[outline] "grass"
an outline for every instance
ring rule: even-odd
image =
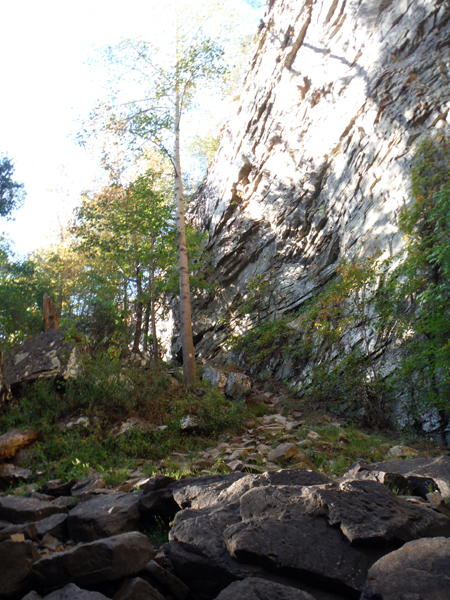
[[[252,406],[247,411],[240,403],[227,400],[206,382],[200,382],[193,391],[172,383],[169,376],[149,369],[140,371],[101,355],[96,357],[86,356],[77,381],[64,384],[42,380],[24,388],[18,401],[10,407],[0,420],[0,434],[12,428],[35,429],[39,438],[28,451],[28,464],[34,475],[33,485],[57,478],[64,480],[84,477],[93,468],[102,473],[107,486],[116,487],[128,479],[130,471],[136,470],[136,459],[140,459],[140,469],[146,477],[161,471],[159,460],[164,459],[164,472],[178,478],[192,474],[190,466],[206,448],[216,445],[219,437],[228,439],[244,430],[243,423],[248,419],[256,420],[274,412],[274,408],[265,404]],[[423,453],[434,455],[442,452],[442,448],[423,438],[386,431],[381,433],[361,429],[350,423],[337,426],[327,414],[309,410],[306,404],[293,398],[277,381],[275,392],[286,397],[290,409],[301,410],[303,425],[294,431],[265,432],[264,443],[273,447],[287,441],[297,443],[307,439],[308,431],[313,430],[321,436],[301,447],[300,455],[282,465],[288,467],[305,457],[315,469],[332,477],[341,476],[355,461],[376,462],[384,460],[388,448],[398,444],[411,446]],[[180,421],[184,414],[196,415],[200,425],[196,432],[185,433],[180,430]],[[213,473],[227,472],[226,457],[219,455],[207,471]],[[88,417],[89,426],[78,425],[69,429],[61,427],[61,423],[80,416]],[[117,426],[132,417],[137,425],[117,436]],[[186,458],[172,456],[173,452],[183,454]],[[256,464],[265,467],[263,461]]]
[[[30,449],[28,463],[34,474],[36,482],[57,478],[65,480],[86,475],[91,467],[103,472],[108,485],[114,486],[126,479],[127,469],[134,467],[133,460],[139,458],[152,463],[168,456],[174,451],[189,454],[197,453],[207,447],[223,431],[238,431],[246,416],[245,410],[240,404],[229,401],[202,380],[193,391],[171,383],[170,377],[163,372],[157,373],[152,369],[140,370],[103,355],[85,357],[76,381],[64,383],[41,380],[23,388],[19,400],[10,407],[0,420],[0,435],[13,428],[36,430],[39,438]],[[184,414],[195,415],[199,421],[198,431],[188,434],[180,430],[180,421]],[[113,428],[131,417],[138,419],[142,427],[131,428],[120,435]],[[87,417],[90,424],[64,428],[61,423],[81,416]]]

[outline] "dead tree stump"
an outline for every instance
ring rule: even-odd
[[[59,329],[59,321],[55,306],[53,302],[46,292],[44,294],[43,301],[44,323],[43,328],[44,332],[45,332],[51,329]]]

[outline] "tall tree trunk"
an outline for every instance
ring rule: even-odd
[[[147,302],[145,309],[144,325],[144,329],[143,350],[145,354],[148,350],[148,337],[150,326],[151,311],[151,307],[150,302]]]
[[[189,387],[194,386],[196,379],[196,375],[195,354],[193,340],[191,314],[191,303],[190,294],[188,260],[186,238],[184,212],[184,203],[181,172],[180,149],[180,101],[179,92],[177,88],[176,102],[175,135],[174,172],[176,202],[177,242],[178,259],[180,290],[180,324],[183,362],[184,376]]]
[[[153,353],[154,357],[155,369],[158,370],[158,356],[159,352],[156,327],[155,302],[155,272],[154,249],[154,238],[155,237],[151,236],[151,243],[152,257],[150,269],[150,281],[151,299],[150,303],[151,311],[152,336],[153,342]]]
[[[136,264],[136,279],[137,295],[136,318],[135,334],[134,337],[133,352],[139,353],[140,349],[140,342],[142,331],[143,305],[142,298],[143,294],[142,287],[142,275],[139,264]]]

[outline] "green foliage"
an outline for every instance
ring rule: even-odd
[[[11,213],[22,205],[25,197],[24,185],[14,180],[14,162],[6,156],[0,157],[0,217],[11,218]]]
[[[270,272],[268,280],[267,275],[259,274],[252,278],[249,282],[246,291],[246,295],[239,309],[239,313],[243,315],[252,313],[256,311],[259,326],[261,324],[261,320],[263,307],[270,307],[274,288],[270,280],[270,276],[274,273]]]
[[[18,402],[10,406],[0,420],[0,434],[12,428],[24,428],[36,430],[39,438],[30,450],[30,465],[35,472],[42,472],[45,479],[59,477],[65,479],[85,476],[91,467],[103,471],[108,485],[115,485],[125,478],[124,471],[131,459],[138,458],[152,461],[167,457],[175,449],[181,452],[198,451],[211,444],[211,437],[225,430],[235,431],[240,427],[246,412],[240,404],[228,401],[219,393],[204,383],[192,390],[171,383],[171,377],[150,367],[144,370],[136,368],[106,352],[97,352],[83,356],[77,379],[58,383],[48,380],[40,380],[24,387]],[[198,416],[200,425],[198,433],[187,435],[180,430],[180,419],[185,414]],[[114,427],[130,418],[142,419],[142,423],[120,434]],[[79,416],[88,417],[88,424],[74,425],[68,430],[63,423],[76,420]]]
[[[42,306],[43,292],[48,289],[46,280],[40,276],[31,260],[16,260],[6,251],[0,254],[0,346],[9,347],[27,338],[40,332],[42,327]]]
[[[292,333],[292,329],[288,326],[285,320],[281,319],[280,320],[268,321],[249,331],[242,336],[235,336],[230,338],[230,349],[236,351],[241,351],[250,365],[261,365],[264,361],[277,352],[282,351]]]
[[[335,276],[327,285],[299,314],[284,319],[262,324],[233,341],[233,349],[242,351],[250,364],[265,365],[275,356],[289,358],[301,381],[305,398],[316,404],[340,404],[348,410],[359,411],[370,425],[385,426],[388,419],[388,402],[395,395],[403,394],[407,409],[415,415],[427,407],[437,407],[443,419],[450,406],[450,150],[446,138],[438,137],[424,140],[417,150],[412,169],[412,190],[415,195],[414,202],[403,210],[399,219],[400,228],[405,236],[405,248],[400,256],[382,260],[377,250],[365,247],[351,259],[340,261]],[[387,344],[393,340],[401,347],[401,357],[389,378],[383,378],[378,360]],[[248,311],[256,300],[263,278],[253,281],[255,288],[249,296]],[[359,339],[352,340],[351,331],[359,333]]]
[[[204,170],[211,165],[219,145],[220,139],[219,135],[209,132],[201,136],[199,135],[195,137],[189,148],[192,156],[198,159],[203,166]]]
[[[399,323],[398,331],[403,347],[404,355],[394,379],[396,390],[406,387],[410,401],[410,408],[416,411],[425,406],[433,406],[440,410],[447,410],[450,406],[450,252],[450,151],[447,139],[440,137],[425,140],[419,147],[412,167],[412,188],[415,193],[414,203],[402,211],[399,221],[401,228],[405,235],[405,253],[401,263],[394,271],[390,282]]]

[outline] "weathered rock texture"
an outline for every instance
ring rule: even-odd
[[[230,333],[249,326],[236,311],[248,292],[249,280],[261,274],[269,285],[252,322],[280,316],[300,307],[333,273],[338,259],[355,249],[367,238],[388,255],[402,246],[397,223],[398,210],[410,200],[410,164],[420,137],[448,127],[450,100],[450,8],[443,0],[270,0],[262,26],[258,46],[245,81],[238,112],[223,131],[221,145],[202,192],[190,214],[191,220],[209,234],[208,249],[211,253],[214,278],[221,290],[205,296],[194,305],[194,338],[199,357],[213,357]],[[179,341],[173,337],[172,353],[178,353]]]
[[[48,378],[68,378],[76,376],[78,368],[77,361],[77,351],[72,342],[65,341],[64,332],[59,329],[50,329],[44,333],[34,336],[8,352],[6,356],[6,375],[8,383],[13,389],[16,385],[43,377]]]

